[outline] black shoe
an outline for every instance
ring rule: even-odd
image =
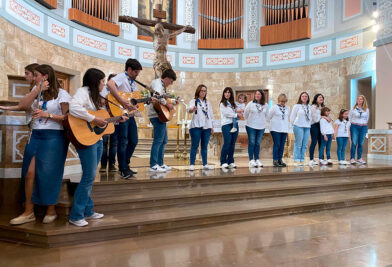
[[[130,169],[130,170],[133,174],[137,174],[138,173],[137,170],[134,170]]]
[[[278,160],[279,166],[282,167],[287,167],[286,162],[285,164],[282,160]]]
[[[280,165],[278,161],[276,160],[273,161],[273,166],[275,167],[279,167]]]
[[[114,166],[116,165],[109,165],[109,172],[116,172],[117,170],[118,169]]]
[[[123,179],[127,179],[131,177],[132,177],[133,173],[129,170],[122,170],[124,171],[120,171],[120,175]]]

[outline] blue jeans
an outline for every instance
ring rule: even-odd
[[[128,170],[129,168],[130,159],[132,156],[138,142],[137,124],[133,116],[126,121],[122,122],[115,126],[115,130],[118,135],[118,148],[117,152],[119,167],[120,171]]]
[[[224,141],[221,152],[220,161],[221,165],[225,163],[229,164],[234,163],[234,156],[235,144],[238,136],[239,130],[234,133],[230,133],[230,131],[233,127],[233,124],[228,124],[223,126],[222,127],[222,133]]]
[[[345,159],[345,154],[346,146],[348,142],[349,138],[347,137],[338,137],[336,138],[337,144],[337,153],[338,161],[344,161]]]
[[[318,142],[319,151],[321,146],[322,136],[320,130],[320,124],[319,122],[311,125],[310,131],[311,139],[311,143],[309,149],[309,154],[310,160],[313,160],[314,158],[314,154],[315,148]]]
[[[265,129],[256,129],[246,126],[246,130],[248,135],[248,150],[249,160],[257,160],[259,159],[260,147],[261,142]]]
[[[305,158],[305,155],[309,138],[310,134],[310,128],[300,127],[294,125],[293,129],[295,138],[294,149],[293,157],[295,162],[304,162]]]
[[[319,159],[322,160],[324,159],[324,149],[326,149],[326,151],[327,159],[331,159],[330,154],[331,147],[332,141],[332,134],[328,134],[326,135],[328,140],[326,142],[323,135],[322,137],[321,146],[320,145],[319,154]]]
[[[71,211],[69,217],[69,219],[74,221],[83,219],[86,217],[90,216],[94,213],[93,209],[94,207],[93,202],[90,196],[95,178],[96,174],[96,170],[101,157],[102,151],[102,141],[98,141],[97,143],[86,148],[82,149],[77,149],[81,164],[83,173],[80,181],[75,192]]]
[[[201,143],[201,153],[203,165],[207,165],[207,150],[210,137],[211,133],[211,129],[195,128],[193,128],[189,130],[191,138],[191,142],[190,161],[190,165],[194,165],[195,163],[196,155],[199,145],[200,141]]]
[[[284,151],[284,147],[286,142],[287,137],[287,133],[284,133],[272,131],[269,133],[271,133],[273,140],[274,144],[273,145],[273,160],[282,160]]]
[[[166,146],[168,139],[166,122],[164,123],[159,120],[159,118],[150,118],[150,122],[152,123],[154,129],[153,130],[154,137],[153,140],[150,157],[150,167],[157,165],[161,166],[165,163],[163,162],[164,156],[165,146]]]
[[[363,146],[367,131],[367,126],[362,126],[351,124],[350,130],[351,132],[351,153],[350,157],[351,159],[355,159],[355,155],[357,152],[357,159],[361,159],[362,158]]]
[[[233,128],[237,128],[235,129],[239,130],[238,122],[238,118],[233,118]]]
[[[104,135],[103,138],[103,148],[101,160],[101,166],[105,167],[109,161],[109,165],[115,165],[116,161],[116,156],[118,144],[117,132],[115,131],[113,134],[109,135]],[[108,151],[108,149],[109,150],[109,154]],[[109,145],[109,149],[108,148]]]

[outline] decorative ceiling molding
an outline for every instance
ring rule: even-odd
[[[258,15],[257,17],[258,11],[258,0],[249,0],[248,3],[248,40],[251,41],[255,41],[257,40],[258,26]]]

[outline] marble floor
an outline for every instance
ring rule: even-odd
[[[48,249],[39,248],[9,243],[0,242],[0,266],[92,266],[96,267],[105,266],[140,266],[144,267],[177,266],[197,267],[212,266],[302,266],[329,266],[333,267],[348,266],[352,267],[359,266],[387,266],[392,263],[392,204],[380,204],[353,208],[318,212],[256,220],[194,230],[160,234],[141,237]]]

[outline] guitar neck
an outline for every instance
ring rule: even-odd
[[[114,117],[106,118],[105,121],[109,123],[113,123],[117,121],[122,119],[122,116],[118,116]],[[122,115],[127,117],[129,118],[134,116],[131,114],[132,115],[126,114]]]
[[[154,90],[150,87],[136,80],[134,81],[149,91],[153,93],[155,93],[155,90]]]

